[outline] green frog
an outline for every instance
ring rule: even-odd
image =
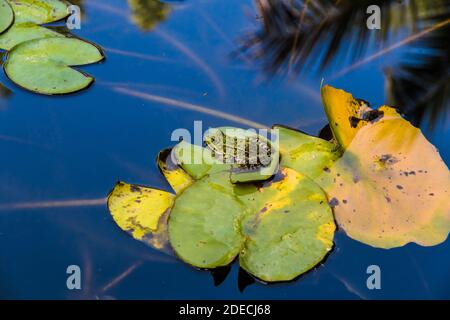
[[[267,180],[277,172],[279,163],[279,156],[278,149],[272,144],[270,140],[260,135],[253,131],[230,127],[222,127],[210,129],[205,133],[204,140],[206,147],[212,151],[215,158],[226,164],[231,164],[231,173],[230,178],[232,183]]]

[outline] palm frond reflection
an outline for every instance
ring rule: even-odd
[[[321,0],[256,0],[262,24],[256,31],[245,37],[242,52],[247,56],[262,64],[263,69],[270,74],[302,73],[302,71],[323,72],[325,68],[337,65],[341,66],[360,58],[375,44],[387,45],[400,34],[420,34],[422,30],[438,25],[437,29],[422,35],[410,43],[410,52],[395,68],[391,68],[387,74],[389,103],[393,103],[417,124],[421,123],[424,117],[428,116],[432,125],[448,108],[449,45],[447,34],[449,30],[448,24],[441,24],[450,18],[450,0],[412,0],[406,1],[384,0],[362,0],[358,1],[346,0],[337,1]],[[378,5],[382,11],[381,29],[376,32],[371,32],[366,23],[368,17],[366,10],[369,5]]]

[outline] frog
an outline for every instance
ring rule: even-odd
[[[230,179],[232,183],[240,183],[266,180],[273,176],[278,170],[279,164],[279,155],[278,150],[270,140],[251,130],[229,127],[210,128],[205,134],[204,139],[205,147],[211,150],[215,158],[227,164],[231,164]]]

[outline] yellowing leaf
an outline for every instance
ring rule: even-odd
[[[367,110],[368,106],[364,101],[356,99],[350,94],[342,90],[328,86],[324,86],[321,90],[322,98],[325,112],[328,118],[331,129],[335,138],[341,146],[345,149],[350,143],[358,130],[365,125],[365,121],[362,120],[363,116],[363,112]]]
[[[414,242],[424,246],[436,245],[444,241],[450,230],[450,173],[434,146],[428,142],[419,129],[413,126],[399,115],[393,108],[383,107],[379,109],[385,115],[372,123],[368,123],[360,129],[347,147],[344,154],[319,181],[331,200],[337,221],[347,234],[352,238],[375,247],[390,248],[402,246],[410,242]]]
[[[157,163],[160,170],[172,188],[177,194],[181,192],[193,183],[194,179],[186,172],[173,161],[172,156],[172,149],[167,149],[160,152],[157,159]]]
[[[120,228],[139,240],[157,249],[164,249],[167,243],[166,222],[167,217],[174,200],[174,195],[170,193],[163,191],[141,186],[128,184],[123,182],[118,182],[108,198],[108,207],[114,220]]]

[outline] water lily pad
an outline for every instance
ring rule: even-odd
[[[14,13],[11,7],[8,2],[4,0],[0,0],[0,34],[4,32],[13,24],[14,20]]]
[[[367,102],[359,99],[355,99],[351,94],[339,89],[336,89],[328,85],[323,87],[321,91],[324,108],[329,121],[330,127],[337,142],[345,149],[350,143],[358,130],[366,124],[370,117],[364,118],[364,113],[370,108]]]
[[[157,164],[161,172],[164,176],[172,188],[177,194],[180,193],[194,182],[194,179],[176,163],[173,160],[172,153],[172,149],[167,149],[160,152],[157,159]]]
[[[278,130],[279,140],[279,146],[281,157],[281,166],[293,169],[307,176],[313,180],[321,175],[325,169],[326,170],[333,165],[335,161],[342,155],[334,143],[318,138],[314,137],[293,129],[281,126],[274,126],[273,129]]]
[[[14,11],[15,15],[15,21],[19,23],[22,22],[32,22],[36,24],[44,24],[60,20],[65,18],[69,15],[68,6],[69,4],[67,2],[58,0],[8,0],[9,3]]]
[[[228,170],[230,169],[230,165],[225,164],[217,159],[215,159],[209,149],[205,148],[182,141],[177,145],[173,148],[174,155],[177,162],[189,175],[195,179],[200,179],[206,175]]]
[[[24,88],[37,93],[50,95],[55,94],[65,94],[78,91],[88,86],[94,81],[93,77],[69,67],[95,63],[105,59],[102,53],[95,45],[79,39],[71,38],[48,38],[28,41],[15,46],[9,53],[4,68],[7,75],[13,82]]]
[[[332,248],[335,226],[331,209],[328,204],[327,197],[318,185],[306,176],[291,169],[285,168],[281,171],[281,178],[276,181],[269,182],[256,193],[248,196],[257,205],[252,210],[252,214],[245,216],[242,229],[246,239],[244,247],[240,255],[240,263],[243,268],[253,275],[265,281],[271,282],[278,281],[289,281],[310,270],[322,260]]]
[[[434,146],[424,137],[420,130],[401,117],[392,107],[382,107],[377,111],[383,114],[376,121],[368,122],[357,131],[351,141],[347,138],[346,153],[318,180],[329,196],[333,205],[337,222],[351,238],[375,247],[390,248],[402,246],[410,242],[414,242],[424,246],[436,245],[444,241],[450,230],[450,173]]]
[[[26,22],[22,23],[14,23],[9,30],[0,36],[0,49],[6,50],[10,50],[16,45],[29,40],[44,38],[57,37],[64,37],[64,35],[52,30],[35,24],[30,22]]]
[[[240,232],[240,220],[247,208],[239,201],[229,189],[229,174],[225,172],[212,175],[197,181],[178,196],[172,209],[168,223],[170,244],[181,259],[187,263],[199,268],[214,268],[227,265],[233,261],[241,249],[244,240]]]
[[[175,196],[171,193],[142,186],[129,184],[122,182],[118,182],[113,190],[108,197],[108,207],[114,220],[120,228],[128,233],[134,238],[160,250],[167,248],[167,238],[166,219],[174,200]]]

